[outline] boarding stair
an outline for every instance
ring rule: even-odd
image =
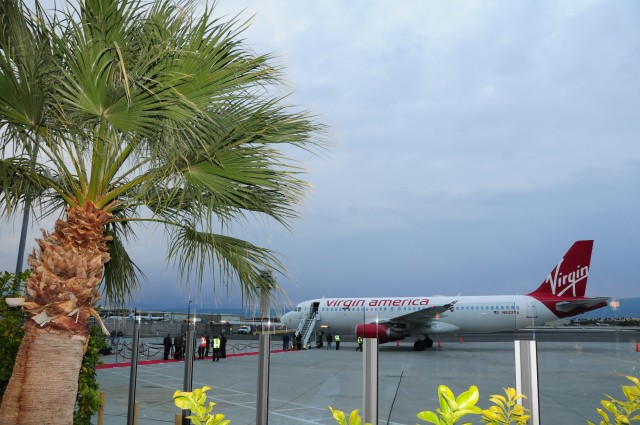
[[[296,335],[302,335],[302,348],[307,347],[310,339],[315,329],[317,320],[319,316],[317,311],[315,311],[303,317],[298,326],[296,331]]]

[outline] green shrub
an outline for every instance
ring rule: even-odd
[[[192,415],[186,417],[195,425],[225,425],[230,423],[230,420],[224,420],[225,415],[221,414],[212,415],[213,407],[217,403],[209,402],[208,406],[205,406],[207,396],[206,393],[212,387],[205,386],[190,392],[176,391],[173,396],[175,405],[179,408],[185,410],[187,409],[191,411]]]
[[[348,422],[343,411],[338,410],[334,410],[331,406],[328,406],[332,413],[333,417],[339,425],[362,425],[362,420],[358,413],[358,409],[354,410],[350,413]],[[370,423],[366,423],[363,425],[371,425]]]
[[[97,380],[96,370],[96,366],[102,364],[101,359],[100,351],[107,347],[105,336],[99,327],[91,327],[87,350],[83,358],[82,366],[78,381],[78,390],[74,415],[74,425],[90,425],[92,416],[98,412],[101,406],[99,387]]]
[[[526,397],[521,394],[517,394],[515,388],[503,388],[507,397],[500,395],[492,395],[489,400],[495,404],[488,409],[483,410],[483,422],[494,425],[499,425],[515,423],[517,425],[526,425],[531,416],[527,414],[527,410],[520,404],[518,404],[518,400]]]
[[[600,401],[604,409],[598,408],[597,411],[603,418],[598,425],[629,424],[632,422],[640,422],[640,415],[635,413],[640,409],[640,380],[632,376],[625,376],[635,385],[622,386],[622,391],[627,401],[618,400],[605,393],[607,399]],[[592,421],[586,420],[588,424],[595,425]],[[609,418],[609,414],[612,414],[612,419]]]
[[[21,285],[28,277],[31,271],[26,271],[22,273],[16,278],[14,273],[9,273],[5,271],[0,277],[0,339],[2,342],[0,345],[0,397],[4,394],[13,370],[14,364],[23,335],[22,325],[24,320],[24,316],[21,309],[7,306],[5,299],[21,296]]]
[[[470,386],[469,389],[456,398],[450,389],[444,385],[438,386],[438,395],[440,407],[436,412],[430,411],[422,411],[417,414],[417,418],[436,425],[452,425],[456,423],[463,417],[470,414],[475,415],[482,414],[482,409],[476,406],[479,396],[479,392],[477,386]]]

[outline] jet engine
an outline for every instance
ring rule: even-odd
[[[360,324],[356,326],[356,335],[365,338],[378,338],[378,343],[382,344],[387,342],[400,340],[406,337],[405,333],[403,331],[388,327],[387,325],[381,324]]]

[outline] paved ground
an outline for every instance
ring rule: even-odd
[[[481,398],[480,406],[487,407],[489,395],[502,393],[502,387],[515,386],[513,335],[464,336],[460,344],[460,336],[442,337],[440,347],[422,352],[413,351],[411,342],[380,345],[379,362],[379,424],[409,424],[424,423],[416,418],[417,411],[437,409],[436,389],[439,384],[447,384],[457,395],[473,384],[479,386]],[[538,347],[541,417],[543,424],[585,424],[585,419],[598,420],[596,409],[605,392],[622,399],[620,386],[628,382],[618,374],[640,375],[640,352],[636,350],[640,332],[606,330],[577,332],[560,330],[535,333]],[[269,424],[334,424],[327,406],[349,411],[361,407],[362,389],[362,354],[355,351],[355,344],[349,341],[342,344],[340,351],[321,349],[273,353],[271,357],[269,415]],[[212,386],[208,399],[217,402],[214,411],[225,414],[232,424],[255,424],[258,356],[238,356],[215,363],[210,361],[194,361],[193,387]],[[184,362],[156,362],[138,367],[136,400],[139,404],[139,424],[173,423],[178,409],[173,405],[172,394],[183,386]],[[105,424],[126,424],[130,367],[118,367],[97,371],[101,389],[106,393]],[[248,351],[253,351],[249,341],[229,340],[229,344]],[[106,356],[104,361],[115,362],[115,356]],[[527,339],[532,336],[522,332],[519,338]],[[281,348],[279,341],[273,348]]]

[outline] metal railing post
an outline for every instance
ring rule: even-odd
[[[518,400],[518,403],[528,410],[531,416],[531,425],[540,425],[539,402],[538,371],[537,358],[537,348],[536,341],[529,341],[515,340],[515,347],[516,381],[516,390],[518,394],[524,394],[526,398]]]
[[[364,360],[363,363],[363,422],[378,425],[378,342],[377,338],[364,338],[363,351]]]
[[[134,320],[133,331],[132,352],[130,376],[128,408],[127,425],[134,425],[135,419],[135,406],[136,386],[137,372],[139,348],[140,328],[138,320]],[[134,317],[137,315],[137,311]]]
[[[256,415],[256,425],[268,425],[269,374],[270,356],[270,334],[264,331],[264,318],[270,319],[270,305],[269,301],[270,295],[270,287],[262,288],[261,301],[261,314],[263,322],[262,331],[259,338],[259,361]]]

